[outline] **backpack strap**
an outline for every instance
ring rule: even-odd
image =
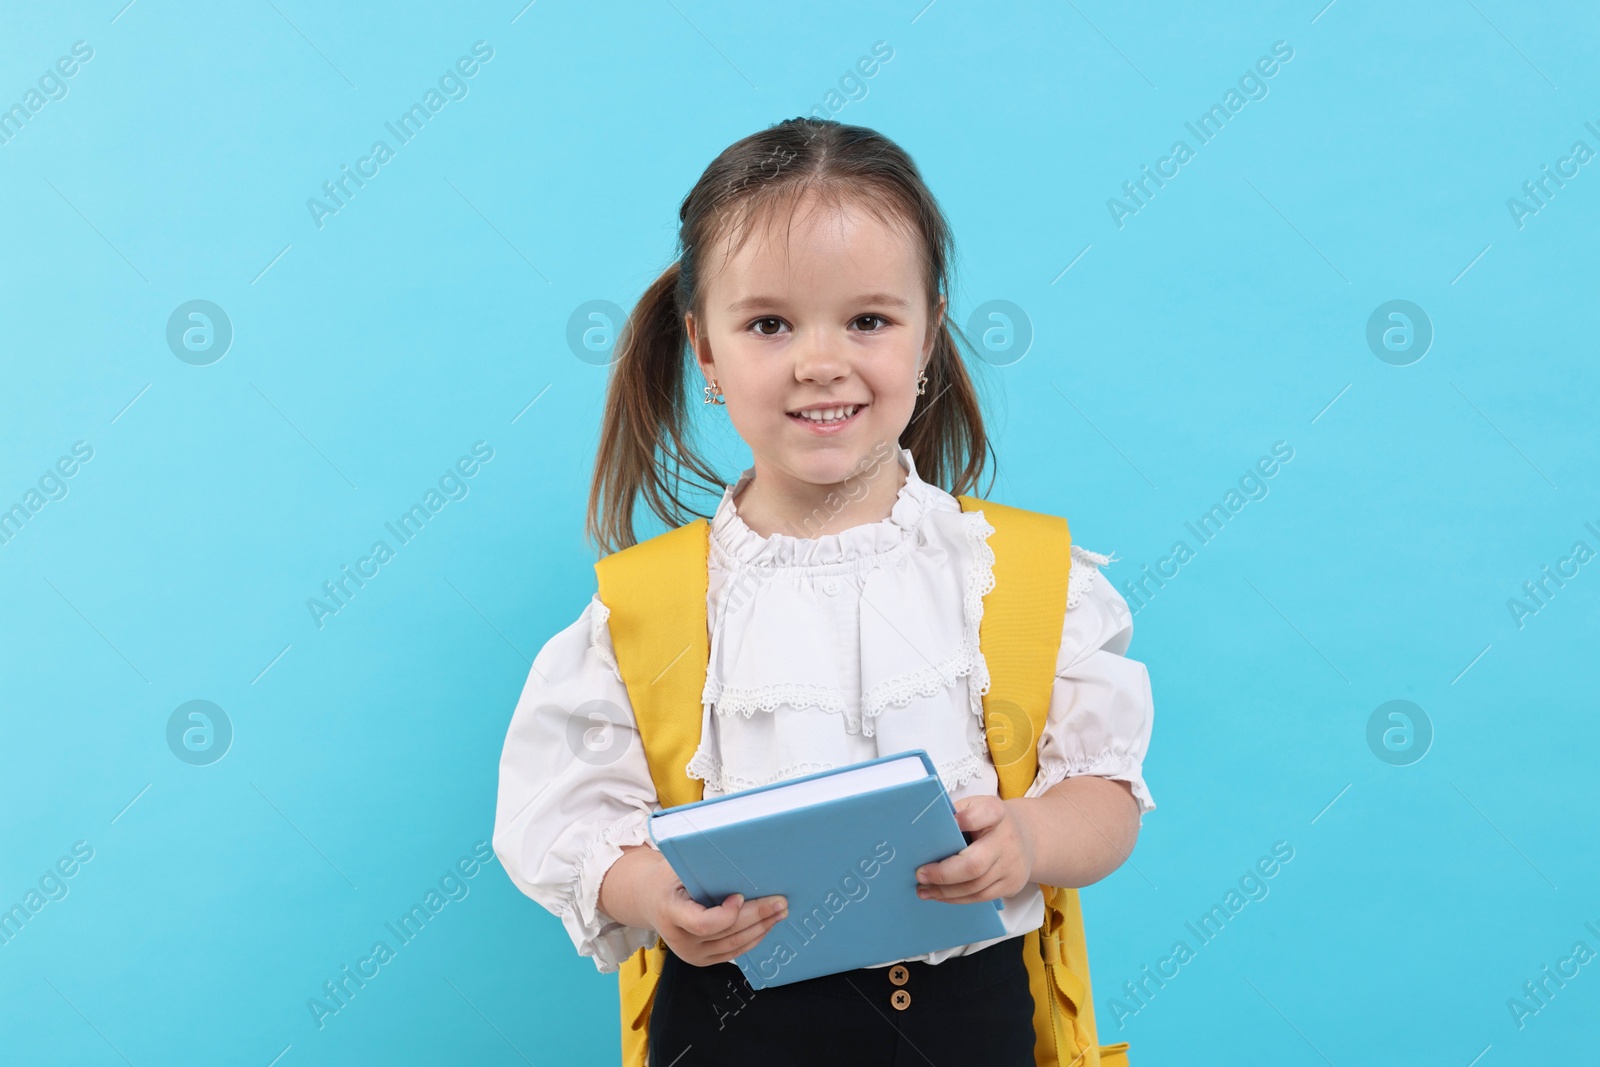
[[[688,778],[683,771],[700,743],[702,699],[709,659],[707,616],[709,522],[699,519],[606,557],[595,564],[600,599],[610,611],[608,623],[617,658],[660,803],[665,808],[703,799],[703,782]]]
[[[1043,732],[1049,710],[1063,625],[1071,560],[1069,528],[1065,518],[1005,505],[963,494],[957,498],[964,512],[980,511],[994,530],[988,542],[994,556],[995,587],[984,596],[984,613],[980,623],[980,644],[990,677],[990,687],[983,699],[986,735],[1002,799],[1022,797],[1038,774],[1037,741]],[[1086,943],[1077,889],[1041,885],[1047,907],[1043,925],[1025,935],[1024,954],[1035,1005],[1036,1062],[1042,1067],[1123,1067],[1126,1044],[1099,1047],[1094,1023]]]
[[[1060,644],[1071,559],[1069,530],[1065,518],[1012,507],[962,494],[958,499],[964,512],[980,511],[994,530],[987,543],[994,554],[995,587],[984,596],[984,610],[980,625],[980,644],[991,682],[984,700],[985,728],[1003,799],[1020,798],[1033,783],[1037,772],[1037,739],[1041,736],[1049,707]]]
[[[700,741],[702,696],[709,653],[707,613],[709,522],[699,519],[605,557],[595,564],[600,599],[610,611],[608,622],[619,670],[625,684],[659,802],[665,808],[703,799],[703,781],[689,778],[683,771]],[[648,1020],[665,955],[664,944],[658,936],[655,946],[639,950],[618,968],[624,1067],[645,1067]]]

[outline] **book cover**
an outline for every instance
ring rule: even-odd
[[[651,837],[697,903],[711,908],[734,892],[750,899],[779,893],[788,898],[789,914],[754,947],[734,959],[753,988],[766,988],[1004,936],[1000,900],[963,904],[918,898],[915,869],[958,853],[968,844],[956,822],[954,808],[926,752],[915,750],[655,812],[651,820]],[[910,756],[920,757],[926,774],[915,780],[657,841],[656,820],[673,812],[690,814],[733,796],[744,796]]]

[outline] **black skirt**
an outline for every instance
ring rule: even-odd
[[[1014,936],[974,953],[950,958],[936,965],[922,962],[858,969],[759,990],[752,989],[732,961],[700,968],[686,963],[667,947],[649,1024],[648,1062],[651,1067],[713,1067],[717,1065],[784,1067],[822,1063],[875,1065],[1034,1067],[1034,1006],[1022,952],[1024,937]]]

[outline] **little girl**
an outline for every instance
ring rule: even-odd
[[[847,972],[753,991],[732,962],[787,916],[782,896],[697,904],[647,837],[647,816],[660,805],[599,596],[541,648],[515,710],[502,755],[493,848],[517,887],[560,918],[578,951],[608,974],[660,939],[667,949],[648,1020],[648,1062],[653,1065],[867,1063],[1034,1065],[1033,1005],[1020,946],[1046,914],[1040,886],[1081,887],[1105,878],[1128,857],[1152,800],[1141,775],[1154,711],[1146,668],[1124,656],[1133,631],[1127,603],[1095,569],[1109,559],[1074,547],[1047,725],[1037,740],[1038,775],[1025,796],[1002,801],[984,727],[988,669],[978,643],[984,595],[994,586],[988,522],[955,499],[975,486],[989,454],[980,408],[946,314],[951,240],[940,209],[904,150],[873,130],[804,117],[735,142],[709,165],[679,209],[681,257],[646,291],[624,330],[608,391],[587,527],[603,554],[634,545],[633,512],[640,495],[671,529],[686,521],[679,491],[685,475],[713,493],[721,479],[689,442],[686,400],[690,353],[702,377],[706,417],[726,415],[754,458],[710,516],[706,611],[709,644],[696,751],[683,769],[710,797],[920,747],[933,757],[970,844],[956,855],[917,869],[920,896],[958,904],[1001,899],[1005,936]]]

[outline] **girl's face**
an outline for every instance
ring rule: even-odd
[[[687,314],[686,327],[704,376],[716,379],[735,429],[752,450],[758,480],[829,486],[846,481],[882,441],[896,446],[915,406],[917,379],[933,348],[937,323],[929,314],[920,251],[912,236],[855,207],[824,207],[808,197],[793,212],[776,211],[771,225],[759,227],[730,259],[722,242],[713,248],[703,289],[703,320]]]

